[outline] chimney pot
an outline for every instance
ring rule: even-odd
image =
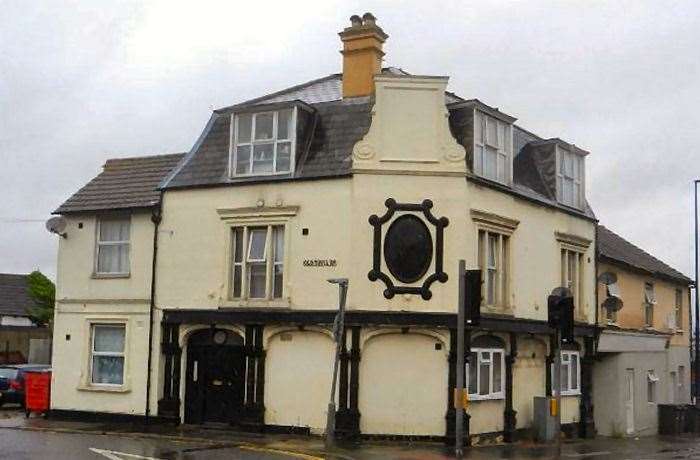
[[[381,73],[382,58],[384,54],[382,50],[383,44],[388,36],[376,23],[376,18],[370,13],[365,13],[361,19],[357,14],[350,17],[351,25],[339,33],[343,46],[343,76],[342,81],[344,98],[348,97],[369,96],[374,92],[374,75]]]

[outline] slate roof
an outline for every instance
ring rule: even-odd
[[[0,273],[0,315],[23,316],[28,316],[30,310],[35,304],[29,295],[28,282],[28,275],[20,274],[4,274]]]
[[[597,232],[597,247],[601,260],[617,263],[648,273],[649,275],[667,279],[685,284],[693,284],[691,279],[623,238],[602,225],[598,225]]]
[[[56,209],[53,214],[61,214],[119,209],[146,208],[152,207],[158,204],[160,197],[160,193],[157,187],[160,182],[175,166],[182,158],[184,154],[158,155],[108,160],[103,167],[103,171]]]

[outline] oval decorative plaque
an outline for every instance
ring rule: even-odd
[[[384,242],[384,258],[388,269],[395,278],[404,283],[412,283],[421,279],[429,269],[433,256],[433,243],[431,233],[423,220],[412,214],[404,214],[394,220],[388,228]]]

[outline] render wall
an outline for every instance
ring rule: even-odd
[[[108,412],[132,414],[145,414],[145,400],[147,368],[150,291],[153,238],[153,225],[148,212],[131,213],[130,248],[130,276],[116,278],[98,278],[95,274],[97,215],[67,216],[67,237],[59,239],[56,303],[53,331],[52,382],[52,408],[57,409]],[[124,324],[126,328],[124,385],[117,388],[90,385],[90,328],[92,323],[105,324]]]

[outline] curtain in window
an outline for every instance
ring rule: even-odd
[[[99,223],[97,273],[129,273],[129,250],[130,228],[130,221],[128,220],[104,220]]]
[[[123,384],[124,364],[124,354],[125,328],[122,326],[93,326],[92,373],[92,383],[99,384],[106,384],[119,385]]]

